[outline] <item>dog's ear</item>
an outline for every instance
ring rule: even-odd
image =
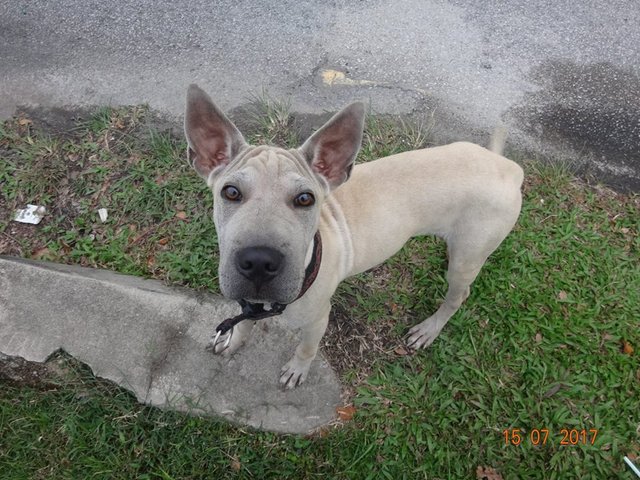
[[[349,105],[335,115],[320,129],[316,132],[300,147],[299,151],[308,162],[312,169],[324,177],[328,182],[332,190],[348,179],[362,141],[365,112],[364,103],[356,102]]]
[[[206,180],[214,169],[228,164],[246,143],[242,135],[235,125],[216,107],[209,96],[196,85],[192,84],[188,87],[184,126],[188,147],[188,158],[195,170]]]

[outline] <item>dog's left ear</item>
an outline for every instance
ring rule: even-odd
[[[308,162],[312,169],[324,177],[328,182],[332,190],[348,179],[362,141],[365,112],[364,103],[356,102],[349,105],[335,115],[320,129],[316,132],[300,147],[299,151]]]

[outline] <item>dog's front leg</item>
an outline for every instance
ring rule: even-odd
[[[305,380],[311,364],[317,353],[320,341],[326,330],[331,306],[328,301],[324,306],[319,308],[315,307],[313,312],[307,310],[304,314],[316,317],[304,327],[301,332],[301,341],[297,347],[294,355],[288,363],[283,366],[281,370],[280,383],[281,387],[285,389],[295,388]]]
[[[215,354],[221,354],[228,356],[232,354],[240,348],[247,340],[254,326],[255,322],[250,320],[244,320],[239,323],[230,331],[220,337],[215,345],[213,344],[214,340],[213,337],[207,347],[209,349]],[[233,332],[226,349],[224,346],[231,332]]]

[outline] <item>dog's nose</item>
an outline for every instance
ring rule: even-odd
[[[257,289],[278,275],[282,266],[283,255],[275,249],[268,247],[249,247],[239,251],[236,257],[236,268],[244,277],[253,282]]]

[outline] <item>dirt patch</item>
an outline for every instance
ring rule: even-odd
[[[337,293],[332,302],[333,304],[328,327],[321,344],[322,350],[328,361],[347,387],[347,394],[353,393],[351,389],[358,386],[367,379],[378,362],[412,354],[412,352],[406,345],[402,336],[407,331],[408,325],[414,323],[413,313],[398,305],[393,304],[385,305],[386,311],[381,317],[368,321],[366,309],[353,295]],[[361,276],[345,281],[366,286],[365,295],[371,297],[377,296],[393,282],[390,278],[390,266],[381,265]]]
[[[54,354],[51,359],[44,363],[36,362],[31,362],[19,357],[8,356],[0,353],[0,383],[13,386],[25,386],[37,388],[49,388],[53,386],[59,385],[64,378],[68,377],[69,371],[65,363],[64,355],[59,353]]]

